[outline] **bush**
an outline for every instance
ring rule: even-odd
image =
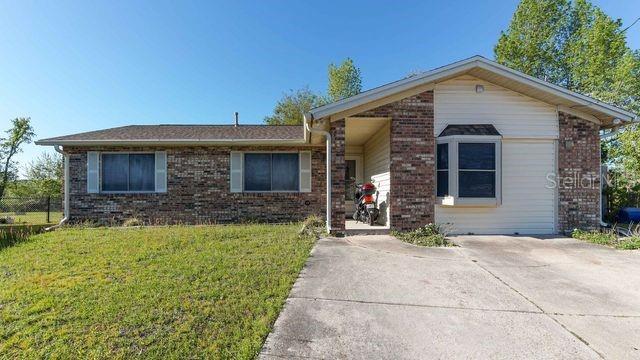
[[[13,224],[15,219],[9,216],[4,216],[6,217],[0,217],[0,224]]]
[[[124,221],[122,225],[125,227],[144,226],[143,221],[137,218],[133,217],[134,218],[130,218]]]
[[[317,238],[321,236],[326,233],[326,228],[324,219],[320,217],[315,215],[311,215],[304,220],[301,228],[299,232],[300,236],[313,236]]]
[[[446,239],[450,231],[450,224],[439,224],[431,223],[409,232],[394,232],[394,236],[403,241],[414,245],[432,247],[439,247],[454,246],[454,244]]]
[[[640,231],[637,230],[631,233],[631,236],[625,237],[619,237],[616,230],[612,229],[607,229],[600,231],[587,231],[576,229],[571,234],[572,238],[581,240],[596,244],[614,247],[618,249],[629,250],[640,249]]]
[[[0,227],[0,251],[4,248],[9,247],[28,240],[32,235],[37,234],[44,231],[46,225],[12,225]]]

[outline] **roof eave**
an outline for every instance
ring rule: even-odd
[[[576,103],[590,108],[617,119],[629,122],[636,120],[637,116],[633,113],[561,87],[557,85],[541,80],[492,61],[480,56],[475,56],[430,71],[415,77],[401,80],[370,90],[346,99],[310,110],[309,114],[317,119],[324,118],[367,103],[382,99],[391,95],[439,80],[457,74],[462,74],[476,67],[481,68],[526,84]]]
[[[170,140],[158,139],[126,140],[66,140],[44,139],[36,141],[34,144],[44,146],[77,146],[81,147],[92,146],[187,146],[191,145],[196,146],[232,145],[236,146],[245,145],[249,146],[254,145],[263,146],[270,145],[274,146],[279,145],[291,146],[296,145],[305,145],[305,138],[298,139],[231,139],[209,140],[175,139]]]

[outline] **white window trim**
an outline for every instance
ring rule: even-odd
[[[437,151],[437,144],[448,144],[449,197],[437,197],[437,204],[441,206],[452,207],[496,207],[501,205],[502,201],[502,137],[498,136],[474,135],[455,135],[436,138],[436,153]],[[459,169],[458,166],[458,147],[459,143],[491,143],[495,144],[495,161],[496,159],[495,170],[495,197],[489,198],[479,198],[459,197],[458,180]],[[436,173],[438,172],[436,163]]]
[[[121,151],[123,152],[115,151],[108,151],[104,152],[100,152],[98,157],[99,161],[98,170],[99,177],[98,178],[98,192],[101,194],[144,194],[165,193],[154,190],[139,190],[129,191],[131,190],[123,191],[108,191],[102,190],[103,176],[103,170],[102,163],[103,155],[108,154],[124,154],[128,155],[133,154],[143,154],[154,155],[154,189],[155,187],[155,152],[149,151]]]
[[[245,155],[248,154],[298,154],[298,176],[300,177],[300,155],[301,151],[270,151],[265,150],[261,151],[242,151],[242,192],[245,193],[255,194],[266,193],[302,193],[300,186],[300,178],[298,180],[298,190],[246,190],[245,185],[246,184],[245,177],[246,173],[245,168]],[[270,176],[273,177],[273,172]]]

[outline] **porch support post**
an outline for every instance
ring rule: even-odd
[[[330,129],[330,133],[332,137],[331,164],[331,203],[332,207],[331,232],[336,233],[344,232],[345,228],[345,148],[345,119],[331,122]]]

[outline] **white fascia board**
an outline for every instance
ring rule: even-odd
[[[314,117],[312,118],[319,119],[361,105],[425,84],[435,81],[440,78],[468,70],[474,67],[475,56],[437,69],[435,69],[417,76],[404,79],[366,91],[357,95],[332,103],[313,109],[308,112]]]
[[[540,90],[547,92],[601,112],[607,115],[626,121],[632,121],[638,117],[636,115],[623,109],[602,102],[587,96],[574,92],[559,86],[536,78],[510,68],[480,56],[475,56],[427,72],[417,76],[393,82],[348,98],[310,110],[308,114],[317,119],[323,118],[403,91],[457,74],[462,73],[477,67],[528,85]]]

